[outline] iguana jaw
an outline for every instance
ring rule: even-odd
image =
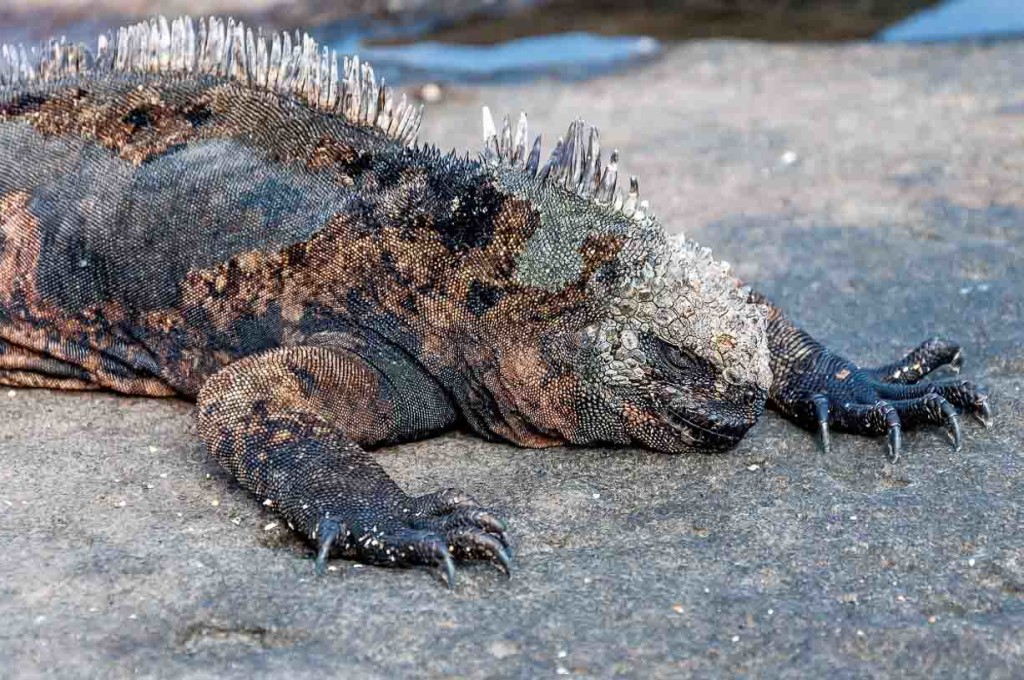
[[[679,412],[669,410],[665,419],[670,426],[677,430],[682,440],[695,447],[705,450],[709,448],[715,449],[732,447],[737,444],[749,427],[735,426],[729,427],[727,431],[709,429],[697,424]]]
[[[677,399],[667,405],[663,411],[665,422],[677,432],[685,443],[702,450],[721,450],[734,446],[756,422],[764,407],[767,396],[766,390],[753,387],[735,390],[727,399],[707,402],[697,409],[688,407],[687,400]]]

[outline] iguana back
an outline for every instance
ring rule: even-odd
[[[35,81],[0,98],[0,190],[7,219],[4,271],[10,273],[0,305],[6,319],[65,337],[70,323],[87,336],[57,353],[49,345],[35,349],[67,358],[108,344],[142,345],[143,354],[110,357],[122,364],[92,377],[114,389],[152,391],[152,380],[123,384],[124,372],[160,379],[181,393],[194,395],[209,372],[240,356],[297,341],[317,324],[302,305],[305,300],[279,298],[286,279],[309,271],[311,264],[298,259],[310,242],[327,234],[341,255],[338,264],[384,280],[385,270],[358,266],[360,239],[380,235],[382,211],[404,209],[388,194],[403,171],[426,167],[440,200],[459,190],[458,173],[437,161],[433,152],[415,153],[404,144],[416,123],[408,121],[396,140],[383,129],[304,106],[286,96],[245,86],[221,76],[141,74],[99,70],[49,81]],[[313,289],[290,291],[299,298],[315,299],[320,278],[310,273],[302,282]],[[381,92],[372,80],[354,85],[367,95]],[[404,105],[394,114],[412,120]],[[382,168],[367,179],[366,168]]]

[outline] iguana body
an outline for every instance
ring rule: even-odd
[[[737,442],[768,404],[828,439],[828,427],[889,436],[891,455],[898,455],[901,426],[945,424],[959,445],[957,407],[988,421],[985,393],[963,379],[917,383],[936,366],[960,363],[956,345],[934,339],[891,366],[865,371],[820,346],[692,242],[667,237],[632,185],[624,201],[617,190],[617,154],[602,168],[596,133],[575,122],[542,166],[538,143],[528,147],[524,118],[516,130],[485,128],[485,150],[476,161],[413,144],[419,112],[392,99],[356,61],[339,69],[308,38],[263,40],[233,23],[160,20],[124,30],[93,59],[82,47],[58,45],[43,59],[5,48],[0,54],[0,382],[11,385],[184,397],[197,400],[200,432],[211,453],[244,485],[318,545],[320,565],[332,553],[385,565],[439,565],[451,583],[454,559],[492,559],[508,568],[505,525],[467,495],[449,490],[416,498],[407,496],[374,461],[366,449],[422,437],[462,424],[488,438],[534,447],[573,444],[639,445],[668,452],[723,449]]]

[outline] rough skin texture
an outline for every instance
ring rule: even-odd
[[[901,427],[942,423],[959,447],[958,409],[989,420],[984,392],[963,379],[918,382],[936,367],[961,364],[957,346],[931,339],[898,363],[867,371],[829,352],[690,241],[669,239],[633,187],[625,201],[616,197],[617,154],[601,173],[597,135],[575,122],[543,168],[525,146],[525,120],[515,135],[485,128],[486,147],[478,161],[407,142],[408,135],[330,108],[295,86],[267,90],[251,53],[243,69],[175,70],[173,46],[168,63],[151,68],[50,66],[50,77],[15,77],[0,93],[0,383],[23,387],[95,389],[197,400],[200,433],[212,455],[246,487],[318,546],[318,566],[334,554],[386,566],[434,565],[451,585],[456,559],[490,559],[507,571],[511,556],[503,522],[462,492],[447,490],[413,499],[389,478],[367,449],[419,438],[462,424],[484,437],[532,447],[578,444],[637,445],[668,452],[724,449],[736,443],[769,404],[800,425],[819,431],[827,448],[829,427],[866,435],[888,434],[891,458],[899,455]],[[139,49],[135,36],[162,29],[156,22],[119,40],[115,62]]]

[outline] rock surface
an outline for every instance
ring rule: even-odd
[[[631,450],[521,450],[456,434],[383,452],[382,461],[412,493],[461,486],[509,516],[518,554],[510,582],[487,565],[463,566],[453,593],[426,571],[392,571],[341,563],[324,578],[313,578],[308,549],[205,457],[187,403],[29,391],[0,391],[0,676],[321,677],[461,676],[465,677],[754,675],[763,677],[1010,676],[1024,668],[1024,406],[1024,188],[1024,42],[969,47],[779,46],[715,42],[674,47],[657,64],[584,83],[543,82],[507,88],[449,90],[429,111],[421,138],[460,148],[477,147],[481,102],[496,111],[529,109],[532,127],[554,138],[576,114],[601,126],[605,148],[616,146],[666,224],[712,247],[823,341],[865,364],[885,362],[934,333],[956,337],[965,347],[966,373],[989,386],[997,419],[991,431],[966,422],[964,451],[954,455],[938,429],[908,433],[901,463],[886,465],[882,441],[836,435],[830,457],[818,454],[812,436],[769,414],[734,452],[715,456],[670,456]]]

